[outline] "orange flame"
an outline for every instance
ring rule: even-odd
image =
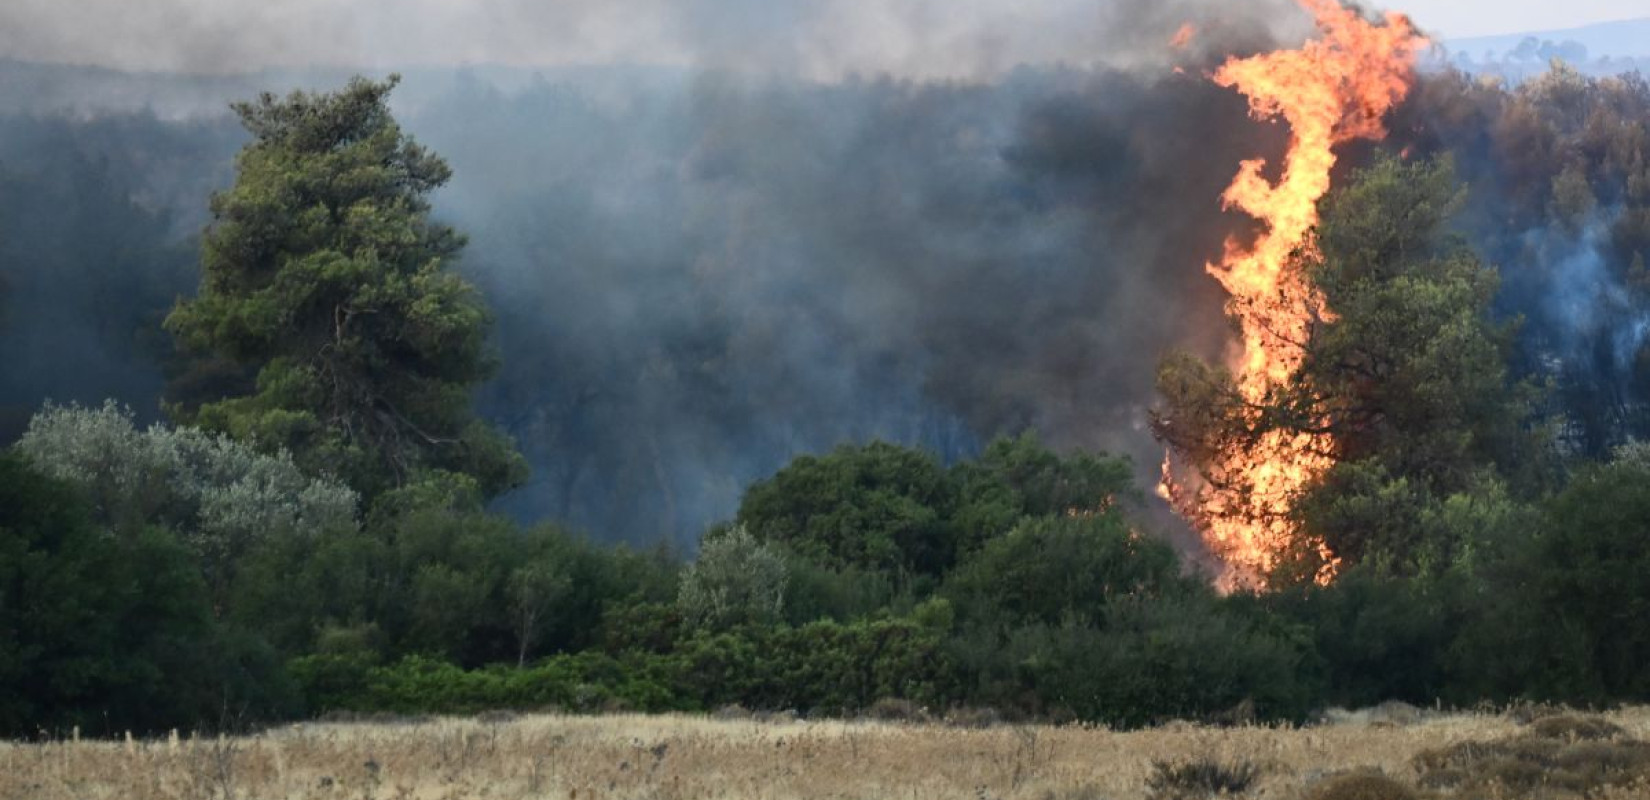
[[[1170,41],[1170,47],[1177,50],[1184,49],[1192,42],[1196,35],[1197,31],[1196,26],[1189,22],[1181,25],[1173,35]]]
[[[1382,117],[1406,96],[1413,82],[1416,55],[1425,44],[1406,16],[1388,13],[1385,25],[1376,25],[1334,0],[1298,0],[1314,17],[1322,36],[1299,49],[1231,59],[1212,77],[1216,83],[1248,96],[1251,116],[1258,120],[1284,119],[1292,135],[1281,178],[1275,185],[1262,176],[1265,159],[1246,160],[1222,198],[1226,207],[1242,210],[1265,224],[1252,245],[1229,239],[1222,262],[1206,266],[1229,294],[1228,311],[1241,325],[1243,350],[1234,367],[1239,393],[1248,404],[1258,404],[1297,372],[1313,322],[1334,318],[1294,255],[1318,220],[1317,203],[1330,188],[1335,146],[1359,138],[1379,140],[1386,135]],[[1334,465],[1335,441],[1326,434],[1272,430],[1228,463],[1198,465],[1204,481],[1194,489],[1175,480],[1173,464],[1166,460],[1162,488],[1178,510],[1197,524],[1205,540],[1231,569],[1224,586],[1259,585],[1300,534],[1288,515],[1299,492]],[[1316,543],[1325,565],[1317,580],[1331,581],[1337,567],[1332,553]]]

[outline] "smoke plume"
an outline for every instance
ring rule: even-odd
[[[1248,120],[1244,99],[1205,77],[1224,57],[1298,43],[1308,20],[1291,2],[937,2],[484,2],[126,2],[21,0],[0,11],[0,91],[0,436],[8,436],[40,401],[123,399],[153,417],[169,346],[156,326],[175,296],[193,291],[195,242],[211,192],[233,180],[233,153],[245,141],[224,106],[258,91],[337,87],[357,68],[403,67],[408,80],[392,99],[404,128],[450,160],[456,178],[437,197],[437,213],[471,236],[460,269],[481,287],[494,311],[501,372],[477,397],[483,412],[514,434],[536,469],[532,483],[501,501],[519,517],[561,519],[601,537],[691,546],[705,524],[730,515],[744,486],[799,454],[878,437],[963,457],[992,436],[1034,430],[1056,446],[1132,454],[1147,477],[1162,453],[1145,428],[1156,361],[1172,347],[1217,357],[1232,339],[1218,287],[1202,267],[1245,222],[1218,201],[1241,159],[1282,154],[1286,130]],[[1491,130],[1499,102],[1468,87],[1416,102],[1398,136],[1432,151],[1491,152],[1472,132]],[[1513,168],[1485,154],[1481,175],[1509,175]],[[1462,117],[1445,95],[1484,113]]]

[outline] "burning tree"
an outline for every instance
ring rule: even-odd
[[[1302,266],[1311,255],[1306,238],[1317,220],[1317,202],[1329,189],[1337,144],[1384,137],[1383,115],[1405,97],[1413,80],[1414,56],[1424,42],[1404,16],[1392,14],[1379,26],[1333,0],[1300,0],[1315,17],[1322,36],[1300,49],[1231,60],[1214,75],[1214,81],[1245,93],[1255,118],[1287,120],[1292,135],[1281,179],[1275,184],[1263,177],[1264,159],[1245,160],[1222,201],[1261,220],[1265,226],[1254,243],[1228,242],[1223,260],[1207,268],[1229,293],[1228,312],[1242,328],[1242,352],[1229,372],[1216,368],[1199,369],[1182,358],[1170,362],[1160,382],[1171,411],[1157,416],[1155,429],[1192,471],[1190,475],[1165,461],[1163,494],[1199,527],[1207,542],[1233,568],[1232,579],[1252,582],[1276,568],[1281,553],[1296,544],[1297,529],[1289,514],[1298,495],[1334,465],[1336,444],[1327,426],[1299,416],[1303,408],[1287,399],[1313,328],[1335,316]],[[1322,581],[1334,575],[1334,555],[1320,547]]]
[[[1219,514],[1216,523],[1257,529],[1257,552],[1239,552],[1229,564],[1250,570],[1229,580],[1254,584],[1330,576],[1340,562],[1376,559],[1405,570],[1455,557],[1460,545],[1442,507],[1453,497],[1472,502],[1497,495],[1507,481],[1527,486],[1542,479],[1545,430],[1532,423],[1533,388],[1509,381],[1506,365],[1514,326],[1494,321],[1491,308],[1498,275],[1446,228],[1463,195],[1448,161],[1408,163],[1386,158],[1327,199],[1321,220],[1287,262],[1335,313],[1310,316],[1288,375],[1251,396],[1231,373],[1183,354],[1166,359],[1158,376],[1166,404],[1155,416],[1155,430],[1185,462],[1197,465],[1204,484],[1193,497],[1208,500],[1193,513]],[[1255,457],[1273,441],[1302,444],[1297,454],[1321,469],[1277,497],[1246,494],[1256,488],[1281,485]]]

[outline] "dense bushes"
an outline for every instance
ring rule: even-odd
[[[641,711],[708,710],[727,705],[833,713],[857,712],[886,697],[939,706],[953,697],[939,634],[909,622],[888,620],[844,625],[822,621],[799,627],[748,627],[729,632],[696,634],[660,650],[589,651],[550,657],[523,669],[499,665],[468,671],[444,661],[414,655],[384,666],[357,655],[312,655],[293,660],[292,671],[304,687],[313,711],[424,713],[466,713],[489,709],[637,710]]]
[[[0,736],[75,725],[94,733],[219,725],[330,712],[465,713],[496,708],[707,710],[723,707],[890,716],[986,705],[1003,714],[1134,726],[1180,717],[1234,721],[1302,720],[1326,705],[1547,700],[1597,704],[1650,700],[1650,487],[1650,450],[1629,446],[1608,463],[1559,463],[1537,389],[1507,365],[1517,332],[1492,314],[1498,275],[1450,233],[1459,192],[1446,162],[1381,161],[1327,201],[1306,266],[1336,313],[1314,327],[1297,375],[1268,408],[1224,407],[1220,370],[1181,358],[1165,368],[1171,410],[1155,429],[1184,452],[1241,454],[1266,430],[1333,431],[1338,465],[1291,503],[1300,532],[1265,594],[1219,596],[1140,520],[1132,466],[1122,458],[1053,452],[1028,436],[991,442],[977,459],[948,464],[927,453],[879,442],[803,457],[749,488],[734,520],[708,532],[687,567],[669,553],[601,547],[549,524],[526,528],[487,509],[486,500],[519,478],[511,449],[470,414],[465,390],[486,374],[484,309],[438,263],[458,250],[453,232],[424,220],[424,194],[445,179],[445,167],[408,141],[399,155],[417,161],[405,216],[421,233],[410,248],[336,250],[353,233],[317,217],[320,238],[282,236],[275,249],[245,260],[236,208],[297,174],[325,177],[331,155],[375,152],[402,139],[381,104],[387,85],[357,83],[339,97],[301,95],[241,109],[258,137],[208,239],[207,292],[174,315],[174,328],[261,380],[214,398],[207,380],[179,411],[223,433],[160,425],[139,431],[122,408],[46,407],[0,461]],[[329,283],[319,306],[301,279],[273,307],[257,287],[266,267],[332,270],[429,281],[380,304],[372,280]],[[373,141],[303,127],[316,109],[365,127]],[[1554,179],[1554,199],[1580,196],[1585,175]],[[303,336],[292,337],[270,308],[301,312]],[[1313,580],[1332,554],[1339,577],[1326,587]],[[374,196],[406,195],[379,180]]]
[[[293,713],[295,698],[274,654],[260,642],[246,639],[214,622],[206,585],[191,551],[169,531],[150,525],[116,533],[96,526],[81,494],[71,485],[39,474],[17,455],[0,453],[0,687],[0,735],[23,735],[78,727],[86,732],[111,734],[124,730],[150,731],[178,725],[215,726],[243,716],[270,717]]]
[[[1650,462],[1638,448],[1578,475],[1563,492],[1532,508],[1491,490],[1426,506],[1414,521],[1452,543],[1446,552],[1406,564],[1371,556],[1325,587],[1304,584],[1261,595],[1218,596],[1163,543],[1130,523],[1123,490],[1081,509],[1051,495],[1097,459],[1063,459],[1027,439],[993,444],[986,459],[939,470],[948,512],[935,512],[957,563],[932,575],[914,575],[907,564],[846,564],[795,537],[765,542],[738,526],[713,530],[698,564],[683,573],[669,555],[596,546],[551,527],[522,528],[481,508],[477,490],[462,476],[436,476],[385,494],[357,523],[307,532],[276,527],[245,540],[217,592],[209,586],[211,555],[188,543],[202,516],[171,500],[114,522],[107,509],[133,503],[92,472],[66,472],[67,481],[40,474],[20,452],[0,459],[0,679],[11,690],[0,705],[0,729],[11,736],[79,724],[86,732],[165,729],[331,712],[466,713],[489,709],[708,711],[726,706],[830,714],[988,707],[1005,716],[1084,720],[1128,727],[1170,719],[1303,720],[1322,707],[1398,701],[1461,704],[1524,698],[1590,703],[1650,699],[1637,665],[1650,655],[1641,627],[1650,557],[1640,534],[1650,523]],[[916,463],[881,445],[813,457],[809,470],[861,479],[833,461]],[[274,508],[309,484],[277,482],[235,497]],[[156,498],[182,498],[175,484],[202,474],[160,470],[141,483]],[[976,543],[967,520],[1013,519]],[[143,436],[184,440],[193,434],[156,429]],[[807,490],[840,497],[840,487],[814,483]],[[56,409],[57,419],[110,413]]]
[[[1108,459],[1059,457],[1028,438],[994,443],[981,460],[942,467],[884,444],[808,458],[805,472],[834,479],[772,482],[757,507],[834,508],[892,465],[930,464],[932,539],[954,562],[928,575],[907,560],[853,563],[807,537],[849,537],[877,520],[835,515],[828,530],[809,522],[780,538],[738,525],[711,530],[697,563],[683,571],[671,555],[597,546],[548,525],[525,529],[482,508],[478,487],[463,475],[436,474],[384,494],[364,512],[295,513],[329,484],[291,479],[289,461],[239,452],[236,444],[162,427],[138,433],[118,410],[48,409],[24,447],[0,457],[0,683],[0,730],[11,736],[77,725],[89,733],[210,725],[338,711],[405,714],[541,708],[711,711],[724,706],[830,714],[991,707],[1004,716],[1084,720],[1128,727],[1181,717],[1231,721],[1305,719],[1322,707],[1402,700],[1421,705],[1531,699],[1592,703],[1650,699],[1639,665],[1650,655],[1643,627],[1650,575],[1650,461],[1638,447],[1577,474],[1564,490],[1537,504],[1518,503],[1497,485],[1415,505],[1379,489],[1424,541],[1449,543],[1405,561],[1383,558],[1392,536],[1326,587],[1299,584],[1261,595],[1220,596],[1128,515],[1132,498]],[[201,547],[221,519],[269,519],[225,550]],[[1076,500],[1103,487],[1107,493],[1083,507]],[[171,462],[155,452],[204,454]]]

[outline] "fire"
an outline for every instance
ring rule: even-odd
[[[1294,256],[1318,220],[1317,203],[1330,188],[1335,146],[1352,140],[1385,138],[1383,116],[1406,96],[1413,82],[1415,57],[1425,44],[1406,16],[1389,13],[1381,26],[1334,0],[1298,0],[1315,18],[1321,36],[1298,49],[1229,60],[1212,78],[1216,83],[1247,95],[1253,119],[1287,121],[1292,134],[1280,181],[1274,184],[1262,175],[1265,159],[1245,160],[1222,199],[1226,207],[1239,209],[1264,223],[1253,243],[1228,240],[1222,262],[1206,266],[1229,294],[1228,313],[1241,324],[1243,350],[1232,366],[1240,395],[1247,404],[1257,405],[1297,372],[1313,323],[1334,317]],[[1225,585],[1260,584],[1299,534],[1288,515],[1299,492],[1334,465],[1335,443],[1330,435],[1272,430],[1228,462],[1196,465],[1202,479],[1195,488],[1175,479],[1174,465],[1166,459],[1161,493],[1200,528],[1207,543],[1232,568]],[[1317,543],[1326,565],[1316,578],[1322,583],[1334,578],[1334,555]]]
[[[1170,41],[1170,47],[1177,50],[1184,49],[1192,42],[1196,35],[1197,31],[1196,26],[1189,22],[1181,25],[1173,35]]]

